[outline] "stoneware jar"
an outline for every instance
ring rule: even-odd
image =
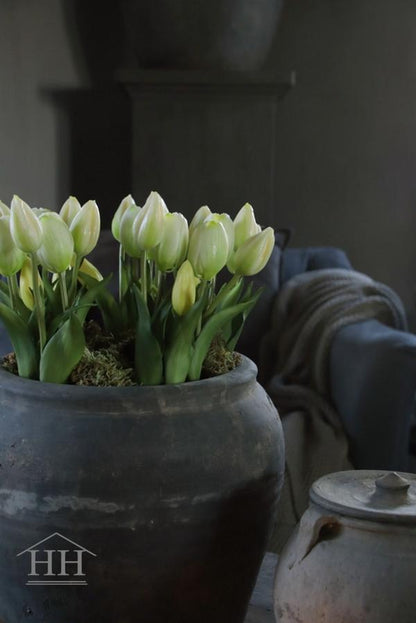
[[[310,490],[310,505],[282,553],[276,572],[274,592],[274,604],[276,621],[286,623],[414,623],[416,617],[416,474],[379,471],[358,470],[334,473],[317,480]]]
[[[284,471],[284,436],[276,409],[262,387],[256,381],[256,365],[244,356],[236,369],[220,376],[175,385],[120,387],[95,387],[53,384],[20,378],[0,369],[0,623],[241,623],[245,613],[267,543]]]

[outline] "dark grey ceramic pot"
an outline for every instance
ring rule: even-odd
[[[165,0],[159,3],[152,0],[122,0],[122,4],[127,32],[139,64],[143,68],[186,69],[257,70],[264,63],[272,43],[283,0]]]
[[[275,408],[256,380],[256,366],[245,357],[238,369],[219,377],[185,384],[155,387],[96,388],[50,384],[21,379],[0,369],[0,622],[7,623],[31,622],[36,623],[138,623],[242,623],[267,541],[283,477],[284,447],[280,421]]]

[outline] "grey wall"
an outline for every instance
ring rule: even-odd
[[[114,81],[114,75],[123,54],[121,22],[117,1],[87,0],[0,0],[0,199],[8,203],[15,192],[32,205],[58,209],[70,193],[76,195],[82,203],[90,199],[96,199],[104,215],[104,227],[109,225],[109,216],[130,188],[130,122],[128,97]]]
[[[292,68],[297,69],[298,85],[281,104],[277,121],[277,200],[274,225],[292,225],[296,231],[292,243],[298,245],[337,245],[346,249],[355,267],[394,287],[402,296],[415,326],[416,258],[416,28],[416,1],[407,0],[293,0],[288,2],[278,32],[271,65],[284,74]]]
[[[408,0],[288,0],[268,67],[283,75],[296,68],[299,84],[279,105],[276,146],[276,208],[270,219],[275,226],[295,227],[294,245],[337,245],[346,249],[355,267],[394,287],[401,294],[415,325],[416,208],[416,1]],[[15,191],[34,205],[59,206],[68,194],[80,192],[84,201],[92,188],[103,187],[110,176],[103,163],[92,173],[95,161],[92,140],[109,117],[108,131],[113,128],[113,150],[101,141],[98,151],[109,157],[124,149],[122,134],[128,130],[125,124],[119,132],[116,126],[120,102],[113,103],[109,75],[100,70],[100,60],[107,68],[115,58],[111,51],[117,47],[110,19],[102,29],[79,29],[67,7],[78,3],[61,0],[0,0],[0,197],[7,202]],[[94,106],[108,107],[109,113],[95,116],[96,124],[91,130],[88,117],[71,127],[80,118],[78,98],[72,109],[72,121],[50,93],[69,90],[88,100],[89,119],[94,118]],[[114,160],[114,185],[105,196],[125,192],[127,160],[117,170]],[[92,168],[73,171],[78,161],[70,150],[73,136],[78,150],[87,150]],[[97,38],[101,32],[111,33],[110,46],[105,49]],[[88,41],[88,31],[92,35],[91,55],[85,54],[81,44]],[[102,96],[87,99],[91,85],[103,90]],[[76,188],[70,185],[75,178]]]
[[[61,123],[49,94],[55,88],[78,88],[87,82],[85,67],[77,60],[70,43],[61,2],[53,0],[0,0],[0,198],[8,203],[15,192],[34,205],[52,207],[63,200],[62,193],[68,186],[65,150],[59,147],[65,139],[66,126]]]

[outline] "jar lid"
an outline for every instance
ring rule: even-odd
[[[310,492],[310,497],[313,502],[326,509],[345,515],[368,520],[399,523],[416,523],[416,474],[375,470],[355,470],[332,473],[318,479],[312,486]]]

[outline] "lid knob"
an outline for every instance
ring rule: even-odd
[[[416,473],[406,473],[383,470],[352,470],[328,474],[315,481],[311,488],[310,494],[311,502],[321,508],[341,515],[368,520],[411,525],[414,530],[416,519]]]
[[[386,490],[390,492],[404,492],[408,490],[410,486],[410,482],[405,478],[396,472],[389,472],[375,480],[376,487],[380,489]]]

